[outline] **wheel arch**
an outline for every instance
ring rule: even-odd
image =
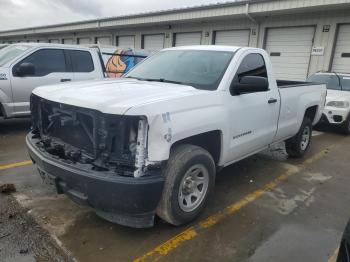
[[[312,106],[311,106],[307,108],[306,108],[305,112],[304,117],[308,117],[311,121],[313,124],[316,117],[318,109],[318,105],[314,105]]]
[[[183,144],[189,144],[198,146],[208,151],[213,158],[214,161],[217,166],[220,162],[222,155],[222,141],[223,139],[221,130],[212,130],[214,131],[210,131],[198,134],[179,140],[172,144],[170,150],[172,150],[176,147]]]

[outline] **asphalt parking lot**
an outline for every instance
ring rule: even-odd
[[[28,160],[24,139],[30,125],[28,119],[0,120],[0,183],[14,183],[17,189],[13,196],[29,217],[34,218],[39,227],[48,233],[55,245],[63,250],[63,260],[96,261],[248,261],[334,261],[337,248],[346,223],[350,217],[349,203],[350,138],[335,132],[318,131],[314,133],[313,142],[310,150],[304,159],[287,159],[282,144],[226,168],[218,174],[215,189],[208,206],[198,220],[187,226],[174,227],[157,220],[155,227],[148,229],[133,229],[113,224],[100,219],[89,208],[78,206],[63,195],[57,195],[47,186],[43,185],[35,168]],[[9,252],[5,243],[12,240],[5,236],[13,232],[4,232],[8,227],[2,226],[6,221],[0,221],[0,241],[0,256],[6,261],[19,261],[24,252]],[[29,253],[38,251],[29,248]],[[0,213],[7,212],[4,207]]]

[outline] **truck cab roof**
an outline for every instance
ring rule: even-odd
[[[13,46],[20,46],[37,47],[47,47],[54,48],[54,47],[61,48],[65,48],[86,49],[90,49],[92,48],[82,45],[69,45],[65,44],[49,43],[41,43],[29,42],[27,43],[20,43],[10,44]]]

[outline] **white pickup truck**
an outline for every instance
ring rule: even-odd
[[[56,84],[61,82],[76,81],[99,79],[106,77],[117,77],[127,71],[141,60],[147,56],[147,52],[139,50],[122,49],[115,47],[89,47],[74,45],[69,45],[42,43],[20,43],[7,46],[0,50],[0,117],[8,118],[28,116],[30,112],[29,104],[30,96],[34,88],[44,85]]]
[[[111,81],[92,81],[88,83],[72,83],[35,89],[31,98],[32,128],[26,139],[30,155],[44,180],[53,185],[59,193],[64,193],[77,202],[93,207],[98,215],[110,221],[132,227],[149,227],[153,225],[155,214],[175,226],[194,220],[204,207],[214,186],[217,170],[265,149],[274,143],[285,141],[288,154],[292,157],[302,157],[310,145],[313,124],[319,122],[325,103],[326,85],[286,81],[276,81],[268,54],[264,50],[244,47],[206,46],[191,46],[165,49],[141,62],[123,78]]]

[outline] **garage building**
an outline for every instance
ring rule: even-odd
[[[207,44],[257,47],[266,49],[270,55],[275,69],[276,76],[281,79],[303,80],[309,75],[318,71],[325,71],[350,72],[350,0],[324,0],[320,1],[310,0],[246,0],[229,3],[222,3],[198,6],[182,9],[176,9],[115,17],[103,19],[5,31],[0,32],[0,43],[35,42],[44,42],[70,44],[87,44],[114,45],[122,47],[141,48],[155,51],[166,47]]]

